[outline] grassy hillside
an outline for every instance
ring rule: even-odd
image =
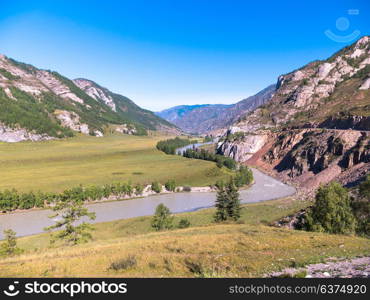
[[[21,191],[37,190],[55,192],[60,192],[67,188],[74,187],[80,184],[87,185],[91,184],[100,185],[120,181],[136,183],[151,183],[154,179],[164,183],[167,179],[175,179],[179,185],[186,185],[199,186],[213,184],[218,180],[228,176],[227,171],[218,169],[214,163],[205,161],[187,159],[176,155],[167,155],[155,149],[156,143],[164,137],[156,136],[156,137],[121,135],[112,135],[102,138],[80,136],[75,138],[56,141],[10,143],[0,143],[0,190],[15,188]]]
[[[48,248],[49,233],[19,239],[19,246],[27,251],[20,256],[0,259],[0,277],[21,276],[65,276],[160,277],[211,277],[228,276],[233,277],[260,276],[268,272],[290,266],[295,267],[310,263],[320,262],[329,257],[351,257],[361,255],[370,255],[370,240],[356,237],[297,231],[269,227],[262,224],[278,219],[308,204],[287,198],[268,202],[243,205],[241,224],[231,224],[215,225],[212,221],[214,209],[176,215],[175,224],[184,216],[190,220],[192,228],[155,233],[150,227],[150,216],[98,224],[94,224],[93,241],[86,244],[72,247],[58,246]],[[126,269],[111,270],[111,264],[125,260],[131,256],[136,258],[136,265]]]
[[[111,92],[88,80],[104,94],[103,98],[112,98],[118,109],[113,109],[101,98],[89,94],[77,86],[75,82],[56,72],[42,70],[0,55],[0,104],[2,108],[0,115],[0,125],[4,124],[12,128],[19,127],[40,134],[46,134],[53,137],[69,137],[73,135],[73,131],[81,132],[92,135],[96,135],[98,130],[102,135],[110,125],[121,125],[135,129],[131,133],[138,135],[146,135],[148,130],[154,130],[178,132],[175,126],[157,116],[152,112],[141,108],[128,98]],[[67,122],[60,117],[60,110],[73,114],[73,120]],[[81,130],[77,125],[82,124],[88,129]]]

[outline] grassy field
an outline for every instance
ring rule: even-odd
[[[173,155],[167,155],[155,149],[156,142],[165,137],[156,136],[146,137],[123,135],[114,135],[101,138],[82,136],[65,140],[37,142],[5,143],[0,143],[0,190],[15,188],[21,191],[37,190],[55,192],[59,192],[63,190],[80,184],[87,185],[91,184],[98,185],[120,181],[136,183],[150,183],[154,180],[158,180],[163,183],[168,179],[175,179],[179,185],[203,186],[215,183],[218,180],[228,176],[227,170],[219,170],[213,162],[188,159]]]
[[[0,259],[0,277],[21,276],[62,276],[163,277],[219,277],[223,276],[234,277],[257,276],[286,267],[295,267],[322,261],[329,257],[348,257],[370,255],[370,240],[352,236],[333,235],[275,228],[263,224],[276,220],[308,205],[307,203],[288,198],[266,202],[243,205],[241,223],[216,225],[212,223],[213,209],[175,215],[175,223],[186,216],[191,222],[191,228],[160,232],[154,232],[150,227],[150,216],[97,224],[94,225],[93,241],[79,246],[68,247],[61,245],[49,246],[49,234],[36,235],[19,239],[18,245],[26,251],[23,255]],[[112,263],[123,262],[121,268],[115,271],[111,267]],[[137,263],[127,268],[127,261],[133,261],[132,256]]]

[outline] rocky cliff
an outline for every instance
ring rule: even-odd
[[[218,152],[225,155],[230,156],[241,162],[256,165],[281,178],[311,189],[332,180],[339,180],[349,185],[370,170],[370,85],[370,38],[365,36],[352,45],[341,50],[325,61],[316,61],[290,73],[279,77],[276,86],[276,90],[270,101],[249,113],[230,127],[218,146]]]

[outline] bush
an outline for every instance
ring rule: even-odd
[[[170,211],[165,205],[161,203],[156,208],[156,210],[151,222],[151,226],[157,231],[168,229],[171,229],[173,226],[173,218]]]
[[[245,166],[241,166],[238,171],[235,177],[235,185],[238,187],[242,187],[242,186],[251,184],[253,181],[253,174],[251,170],[247,167]]]
[[[124,270],[132,268],[136,266],[137,264],[136,256],[130,255],[129,256],[125,258],[112,263],[111,264],[109,269],[112,269],[116,271],[120,270]]]
[[[176,184],[175,180],[171,179],[173,180],[169,180],[165,183],[165,187],[167,191],[175,192],[176,188]]]
[[[179,222],[178,228],[188,228],[190,226],[190,222],[189,220],[184,218],[185,219],[181,219]]]
[[[310,231],[328,232],[329,233],[340,234],[351,233],[355,231],[356,222],[350,204],[350,199],[347,190],[338,183],[334,182],[325,187],[320,187],[316,194],[315,203],[312,208],[308,213],[306,217],[306,229]]]
[[[135,187],[135,194],[138,195],[142,195],[144,188],[144,186],[140,184],[136,184]]]
[[[151,190],[157,193],[160,193],[162,189],[162,187],[160,183],[156,181],[154,182],[152,182],[151,186]]]
[[[23,251],[19,248],[17,247],[16,234],[17,233],[10,229],[3,231],[5,237],[5,241],[0,245],[0,256],[9,256],[22,253]]]

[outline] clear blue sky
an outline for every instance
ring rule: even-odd
[[[0,52],[18,60],[43,68],[55,70],[70,78],[83,77],[91,79],[108,88],[129,97],[141,106],[153,110],[158,110],[181,104],[218,103],[233,103],[257,92],[271,83],[275,83],[278,75],[291,71],[313,60],[326,58],[347,44],[334,41],[325,35],[324,31],[329,29],[337,35],[346,35],[358,29],[364,35],[370,33],[370,1],[313,0],[307,1],[250,1],[222,0],[145,1],[141,0],[121,1],[77,1],[36,1],[0,0]],[[348,14],[348,9],[357,9],[359,14]],[[347,18],[348,23],[341,21],[336,22],[340,17]]]

